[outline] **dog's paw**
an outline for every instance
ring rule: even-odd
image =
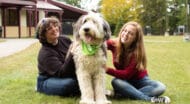
[[[112,104],[112,102],[107,100],[102,100],[104,101],[97,101],[96,104]]]
[[[80,100],[79,104],[96,104],[95,101],[89,100]]]

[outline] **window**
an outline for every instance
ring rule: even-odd
[[[6,19],[6,25],[9,26],[18,26],[18,14],[16,9],[8,9],[7,8],[5,17]]]

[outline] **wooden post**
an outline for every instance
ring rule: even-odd
[[[29,37],[31,37],[31,18],[32,14],[31,16],[31,10],[29,10],[27,11],[29,16],[27,17],[29,17],[28,21],[29,29]]]
[[[17,8],[18,20],[18,38],[21,38],[21,15],[20,17],[21,13],[20,15],[21,8],[19,7]]]
[[[6,17],[5,19],[6,12],[6,8],[2,8],[2,15],[3,19],[2,17],[3,28],[4,34],[4,38],[6,38]]]

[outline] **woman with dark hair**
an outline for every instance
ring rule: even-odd
[[[78,84],[75,73],[75,69],[74,60],[73,62],[72,56],[68,56],[68,58],[66,61],[65,59],[68,49],[72,41],[68,38],[64,36],[60,35],[60,23],[58,19],[54,18],[43,18],[43,19],[39,21],[38,26],[37,24],[36,34],[41,44],[42,45],[38,55],[38,69],[39,71],[37,79],[37,91],[40,92],[50,95],[58,95],[62,96],[75,95],[79,94],[79,89]]]

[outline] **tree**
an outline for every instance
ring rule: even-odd
[[[186,8],[187,10],[186,2],[188,1],[189,3],[189,0],[117,0],[102,0],[101,5],[102,7],[101,12],[108,21],[110,24],[114,34],[117,34],[119,30],[123,24],[124,23],[132,20],[141,23],[142,27],[151,27],[151,33],[155,35],[162,35],[169,29],[171,34],[173,34],[175,30],[176,32],[179,25],[190,25],[189,20],[189,15],[186,14]],[[170,12],[168,12],[168,9],[170,9]]]
[[[143,23],[143,27],[150,26],[153,34],[158,34],[156,35],[164,34],[166,25],[165,26],[166,22],[165,24],[166,16],[166,0],[140,0],[143,6],[143,8],[144,12],[140,15],[140,18]]]
[[[80,4],[81,0],[58,0],[56,1],[61,1],[74,6],[81,7]]]
[[[104,16],[106,20],[110,23],[112,30],[115,30],[111,32],[115,33],[113,34],[117,34],[119,31],[119,30],[121,27],[125,22],[133,20],[134,21],[138,21],[138,15],[137,10],[138,8],[136,7],[139,7],[138,0],[102,0],[101,3],[102,9],[101,7],[101,12]]]
[[[186,11],[185,4],[185,0],[177,0],[179,1],[173,0],[168,0],[167,3],[167,14],[166,14],[168,18],[168,25],[165,27],[167,28],[171,31],[168,32],[171,34],[177,33],[177,27],[180,25],[185,25],[185,20],[186,14],[185,16],[186,12],[183,11]]]

